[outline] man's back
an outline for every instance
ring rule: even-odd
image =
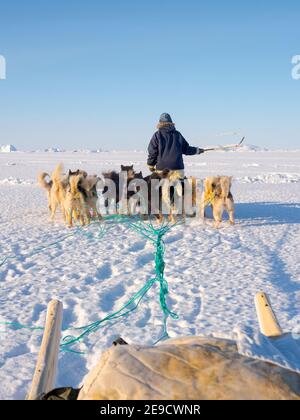
[[[183,155],[194,155],[198,153],[200,149],[196,147],[191,147],[180,133],[175,128],[173,124],[169,124],[161,126],[159,130],[153,135],[148,148],[149,155],[147,164],[150,166],[156,166],[156,169],[161,170],[165,169],[176,170],[184,170]]]

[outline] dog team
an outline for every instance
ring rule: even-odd
[[[144,178],[141,172],[135,172],[133,166],[121,166],[121,172],[114,171],[103,173],[100,178],[96,175],[89,175],[83,170],[63,172],[63,166],[59,163],[50,177],[45,171],[38,176],[40,186],[47,191],[49,209],[53,220],[57,209],[60,208],[64,220],[69,227],[73,227],[73,222],[79,222],[83,225],[89,224],[92,219],[100,220],[103,214],[109,211],[118,212],[124,214],[124,207],[126,214],[138,214],[148,217],[153,214],[161,221],[166,213],[170,221],[174,221],[174,216],[180,214],[185,217],[185,203],[190,201],[193,214],[199,214],[204,220],[206,207],[211,206],[216,228],[220,226],[224,210],[228,212],[230,224],[234,224],[234,202],[231,190],[231,177],[223,176],[209,177],[199,184],[204,185],[201,193],[197,195],[197,181],[194,177],[181,179],[174,179],[170,178],[171,171],[166,170],[159,172],[155,172]],[[178,206],[179,201],[175,199],[176,195],[182,204]],[[145,186],[143,196],[142,191],[143,185]],[[124,201],[126,206],[120,207]],[[112,211],[112,203],[116,204]],[[199,195],[200,200],[196,200]]]
[[[174,215],[182,214],[184,218],[187,213],[191,215],[200,211],[201,218],[205,218],[205,208],[211,205],[216,228],[220,226],[224,210],[228,212],[230,224],[234,224],[234,202],[231,190],[231,177],[225,176],[219,176],[209,177],[204,180],[200,203],[198,205],[198,181],[193,177],[189,178],[185,177],[183,155],[198,155],[206,152],[202,148],[190,146],[180,132],[176,130],[171,117],[168,113],[162,113],[157,128],[149,144],[147,165],[152,174],[146,177],[139,173],[135,172],[133,166],[121,166],[121,172],[112,171],[102,174],[102,178],[95,175],[90,176],[85,171],[79,170],[64,174],[62,165],[58,164],[50,178],[47,173],[40,173],[39,178],[40,185],[47,190],[50,211],[52,220],[58,207],[60,207],[65,221],[70,228],[74,221],[79,221],[82,225],[90,223],[91,218],[100,219],[103,212],[100,202],[104,197],[103,207],[105,212],[113,205],[116,212],[129,214],[140,214],[148,217],[154,213],[161,221],[166,213],[170,220],[175,221]]]

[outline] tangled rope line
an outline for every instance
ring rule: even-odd
[[[118,310],[88,325],[77,327],[70,327],[65,330],[79,331],[77,335],[68,335],[63,338],[60,346],[60,350],[82,354],[82,352],[73,349],[74,345],[82,342],[85,337],[99,330],[105,323],[125,317],[137,310],[141,302],[148,292],[155,284],[159,284],[159,300],[163,315],[163,331],[161,336],[154,344],[168,337],[167,324],[168,317],[174,319],[178,319],[178,315],[168,309],[166,298],[169,291],[167,282],[164,276],[165,264],[164,257],[165,251],[164,236],[175,226],[180,222],[174,223],[165,222],[155,227],[151,220],[146,222],[138,218],[134,218],[123,215],[111,215],[105,217],[103,222],[95,222],[90,225],[99,225],[100,230],[98,235],[98,239],[102,239],[106,232],[116,224],[122,224],[143,236],[145,238],[151,241],[155,248],[155,276],[146,282],[144,286],[129,299],[129,301]],[[80,226],[75,232],[68,235],[61,239],[46,246],[37,248],[25,257],[35,255],[79,233],[88,237],[92,236],[91,232],[87,231]],[[32,331],[45,329],[42,327],[31,327],[15,322],[5,322],[1,325],[5,325],[15,330],[22,329],[26,329]],[[9,259],[16,258],[13,256],[8,256],[0,263],[0,267],[4,265]]]

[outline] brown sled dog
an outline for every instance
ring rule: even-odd
[[[94,217],[101,219],[101,215],[97,208],[97,202],[98,198],[97,189],[97,184],[100,179],[97,175],[93,175],[95,176],[90,176],[82,177],[78,183],[77,187],[80,193],[82,193],[84,200],[84,204],[87,210],[87,217],[90,217],[90,212],[92,212]]]

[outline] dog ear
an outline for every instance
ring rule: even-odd
[[[123,165],[121,165],[121,171],[124,171],[125,170],[125,166]]]
[[[70,177],[72,174],[72,172],[69,168],[68,176]]]

